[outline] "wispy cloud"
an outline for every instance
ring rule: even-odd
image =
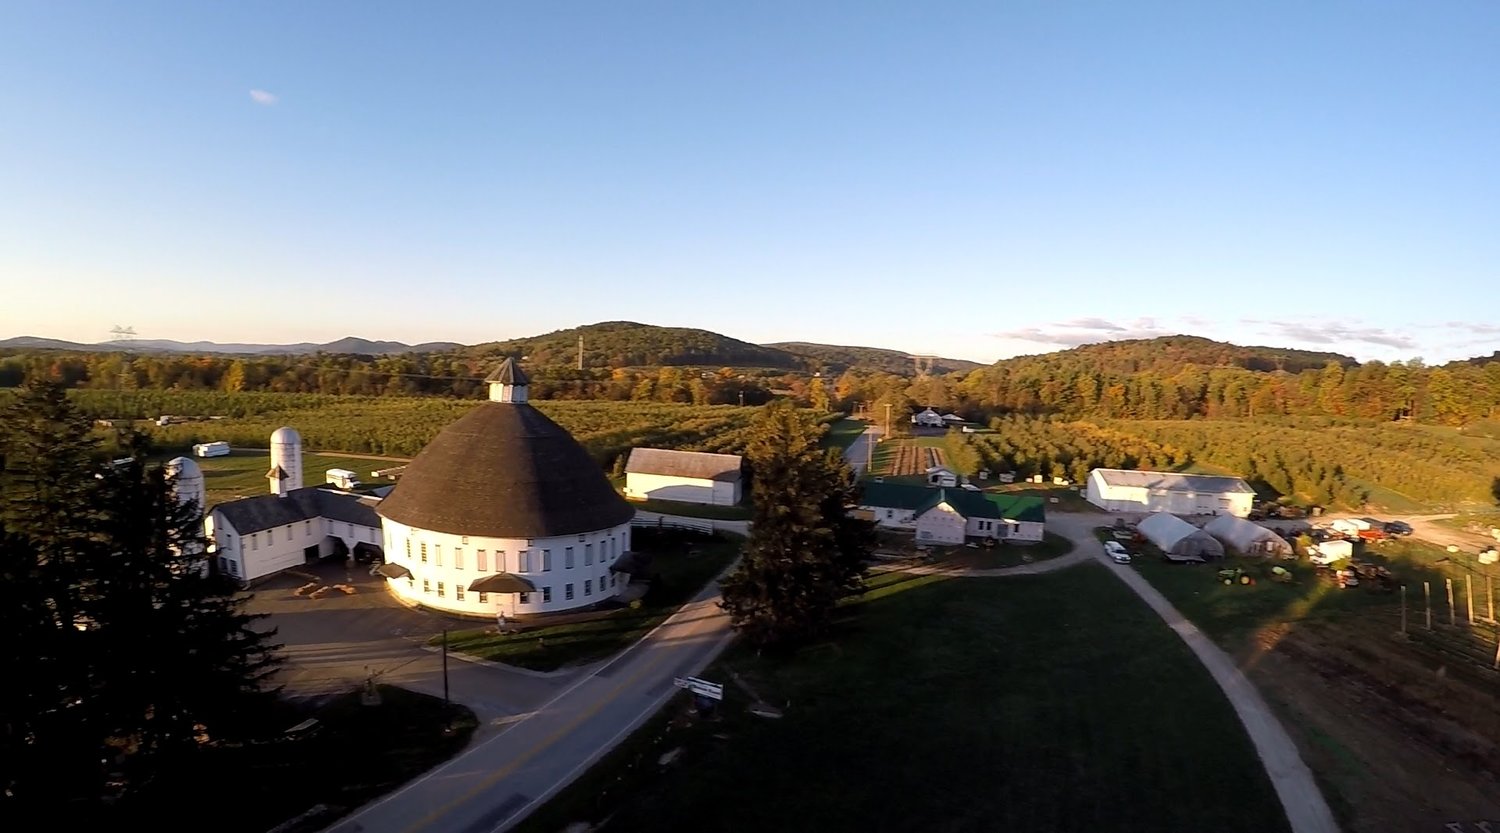
[[[271,106],[276,104],[280,100],[278,96],[270,92],[259,89],[251,89],[248,96],[256,103],[263,106]]]
[[[1485,323],[1450,321],[1438,326],[1448,330],[1457,330],[1481,336],[1487,336],[1500,335],[1500,325]]]
[[[1163,329],[1154,318],[1145,317],[1126,322],[1118,322],[1095,317],[1088,317],[1053,323],[1037,327],[1029,327],[993,333],[994,338],[1070,347],[1107,341],[1134,339],[1147,339],[1172,334],[1169,330]]]
[[[1277,335],[1297,341],[1315,344],[1337,344],[1364,343],[1402,349],[1416,349],[1417,341],[1406,335],[1392,332],[1382,328],[1353,326],[1327,322],[1311,323],[1280,322],[1272,326]]]

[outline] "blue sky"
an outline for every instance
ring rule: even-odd
[[[92,341],[127,323],[148,338],[318,342],[342,336],[474,343],[617,319],[712,329],[752,341],[801,340],[884,346],[986,361],[1094,340],[1182,332],[1235,341],[1338,350],[1361,358],[1442,360],[1500,350],[1500,323],[1490,302],[1500,281],[1500,6],[1492,2],[1030,3],[102,3],[0,0],[0,331]]]

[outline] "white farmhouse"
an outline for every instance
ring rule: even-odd
[[[1245,517],[1250,514],[1255,496],[1253,489],[1242,478],[1234,477],[1099,468],[1089,472],[1085,496],[1089,502],[1109,512],[1164,512],[1181,515],[1222,514]]]
[[[626,477],[625,496],[641,500],[650,499],[727,506],[738,505],[742,498],[742,458],[737,455],[645,448],[636,448],[631,451],[625,467]]]
[[[943,416],[939,414],[931,408],[927,408],[911,417],[911,423],[920,427],[930,427],[941,428],[946,426]]]
[[[902,484],[868,483],[862,485],[859,507],[880,526],[914,531],[919,542],[953,544],[963,543],[967,538],[989,538],[1020,543],[1034,543],[1043,540],[1045,521],[1044,505],[1041,498]]]
[[[548,613],[590,606],[614,598],[626,587],[636,562],[629,556],[634,509],[617,493],[598,464],[568,432],[528,403],[528,377],[508,358],[489,376],[490,398],[441,431],[407,467],[389,495],[376,508],[383,520],[385,563],[380,569],[393,593],[407,602],[449,612],[485,616]]]

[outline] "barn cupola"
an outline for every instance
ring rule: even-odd
[[[515,404],[528,403],[528,377],[512,358],[507,357],[485,380],[489,385],[489,397],[492,402]]]

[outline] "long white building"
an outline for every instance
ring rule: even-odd
[[[632,507],[613,489],[600,466],[570,434],[528,403],[528,377],[508,358],[488,378],[491,398],[440,432],[406,468],[398,484],[375,509],[383,520],[383,546],[386,562],[380,569],[392,592],[408,602],[450,612],[488,616],[554,612],[593,605],[618,595],[629,581]]]
[[[205,517],[205,533],[212,543],[212,555],[221,574],[248,582],[291,568],[340,554],[375,559],[380,557],[381,525],[374,508],[379,498],[326,488],[302,488],[302,441],[294,429],[283,427],[274,432],[271,439],[271,467],[267,474],[269,490],[266,495],[235,500],[215,506]],[[202,475],[191,461],[180,458],[168,464],[196,479],[197,500],[202,501]]]
[[[644,500],[649,499],[727,506],[738,505],[742,498],[742,458],[736,455],[649,448],[635,448],[630,452],[625,469],[626,476],[625,493],[627,497]]]
[[[1241,478],[1233,477],[1098,468],[1091,471],[1087,480],[1086,500],[1109,512],[1165,512],[1179,515],[1220,514],[1244,517],[1250,515],[1255,497],[1253,489]]]

